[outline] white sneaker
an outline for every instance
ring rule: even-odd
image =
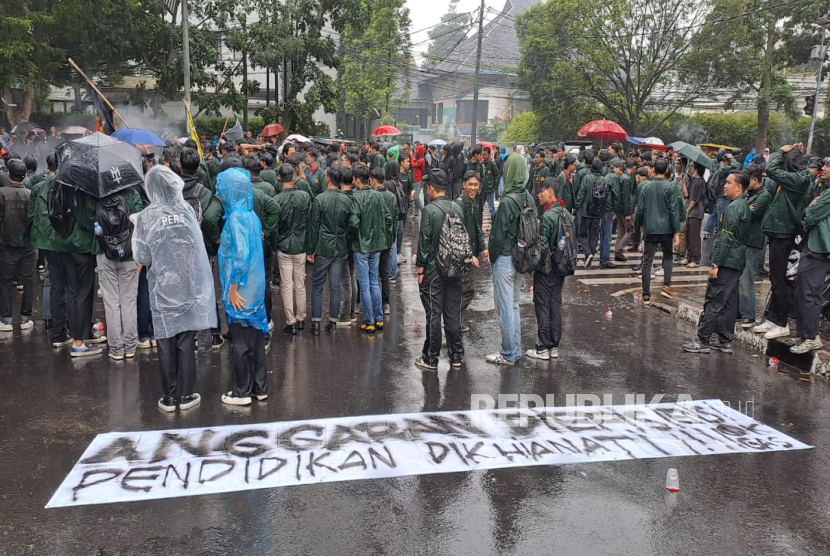
[[[765,333],[775,326],[773,322],[768,320],[764,320],[760,325],[754,327],[753,330],[754,333]]]
[[[526,355],[531,358],[541,360],[549,360],[550,356],[549,350],[545,350],[539,351],[534,348],[527,350]]]
[[[557,359],[559,355],[558,350],[558,348],[553,348],[549,350],[549,355],[551,359]]]
[[[268,324],[269,328],[269,332],[273,331],[274,327],[274,323],[273,320],[269,320]]]
[[[767,331],[764,336],[765,339],[769,340],[782,337],[787,337],[790,335],[790,331],[789,327],[783,327],[775,325]]]
[[[791,347],[790,351],[795,354],[802,354],[819,349],[824,346],[821,340],[818,336],[813,339],[804,339],[801,343]]]
[[[252,401],[250,396],[246,397],[236,397],[232,395],[232,392],[228,392],[227,394],[222,394],[221,399],[222,403],[229,405],[237,405],[244,406],[251,405]]]
[[[0,322],[0,332],[12,332],[13,330],[13,324],[9,323]]]
[[[28,330],[34,327],[34,322],[30,319],[26,319],[21,321],[20,327],[21,331]]]

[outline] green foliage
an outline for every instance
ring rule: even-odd
[[[496,142],[500,140],[499,138],[508,130],[508,124],[500,121],[493,120],[491,119],[487,124],[478,128],[478,135],[477,139],[483,141]]]
[[[408,67],[410,58],[409,15],[404,0],[362,0],[361,11],[366,16],[353,18],[346,26],[342,38],[342,74],[338,83],[345,111],[362,120],[367,127],[370,120],[380,114],[382,123],[390,118],[394,93],[398,90],[409,91]],[[406,93],[403,98],[398,100],[405,101]]]
[[[211,141],[214,137],[220,137],[225,123],[225,117],[196,117],[195,124],[197,130],[200,135],[205,134]],[[249,129],[255,138],[261,131],[265,124],[262,118],[249,118]],[[228,124],[228,129],[234,125],[235,120],[232,117]],[[182,123],[182,130],[186,126]]]
[[[515,116],[500,139],[500,141],[510,143],[528,143],[539,142],[542,136],[539,133],[539,120],[535,112],[529,111]]]

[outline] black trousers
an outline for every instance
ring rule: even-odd
[[[137,295],[137,317],[138,335],[139,339],[148,339],[154,336],[151,308],[149,298],[149,288],[147,276],[147,267],[142,267],[139,277]],[[53,314],[53,324],[54,322],[54,312]]]
[[[804,339],[813,339],[819,335],[820,317],[823,300],[824,281],[826,276],[830,271],[830,261],[825,254],[815,254],[805,247],[800,259],[796,281],[795,292],[795,299],[798,310],[797,327],[798,335]]]
[[[232,395],[236,397],[248,397],[252,395],[267,395],[265,353],[265,333],[253,327],[244,326],[238,323],[233,323],[228,325],[231,337],[233,367],[232,374]]]
[[[462,361],[464,356],[461,329],[462,278],[443,278],[436,270],[425,277],[419,288],[420,297],[426,313],[426,337],[422,352],[423,359],[427,364],[437,365],[442,342],[442,317],[447,340],[448,352],[451,362]]]
[[[688,262],[700,263],[701,257],[701,233],[702,219],[691,217],[686,219],[686,234],[687,256]]]
[[[743,271],[725,267],[719,267],[717,278],[709,280],[705,296],[704,314],[698,326],[698,336],[702,343],[709,343],[712,334],[717,333],[720,343],[728,343],[732,341],[739,307],[738,302],[739,297],[738,293],[739,281]]]
[[[771,297],[767,314],[767,319],[779,326],[786,326],[789,314],[789,292],[786,275],[789,257],[794,245],[794,236],[780,236],[778,237],[769,237],[769,268],[771,287]]]
[[[54,323],[58,325],[63,319],[68,323],[69,335],[76,340],[87,339],[91,337],[91,331],[95,273],[96,260],[94,255],[88,254],[82,254],[50,252],[46,255],[50,266],[50,279],[52,283],[51,308]],[[53,333],[53,338],[58,338],[61,334],[57,328]]]
[[[50,299],[50,310],[52,318],[52,339],[53,341],[61,338],[68,333],[68,325],[66,295],[66,272],[64,263],[62,259],[63,254],[58,252],[46,251],[45,256],[50,269],[49,273],[51,286]]]
[[[391,249],[388,249],[380,252],[379,263],[379,275],[382,297],[382,304],[385,305],[389,304],[390,300],[390,278],[389,265]]]
[[[644,250],[642,268],[642,285],[643,295],[650,295],[651,271],[655,255],[659,246],[662,250],[663,255],[662,262],[662,267],[664,271],[664,283],[667,287],[671,285],[671,277],[673,265],[673,254],[672,250],[673,234],[656,234],[644,236]]]
[[[533,294],[533,299],[537,321],[537,330],[538,340],[536,346],[537,352],[559,347],[562,329],[562,319],[561,308],[564,277],[553,273],[546,275],[540,272],[535,272],[533,278],[534,289]]]
[[[14,298],[14,280],[18,279],[23,288],[20,313],[21,317],[30,318],[32,314],[33,294],[33,282],[37,257],[37,251],[31,247],[23,246],[19,247],[0,247],[0,319],[11,323],[12,319]]]
[[[471,270],[462,276],[462,304],[461,311],[464,313],[474,298],[476,293],[475,289],[475,285],[472,268]]]
[[[273,306],[272,299],[272,293],[270,287],[273,276],[272,251],[269,245],[263,244],[265,276],[265,301],[264,301],[266,313],[267,321],[271,322],[272,306]],[[217,325],[219,321],[217,317]]]
[[[596,255],[600,232],[601,218],[583,217],[581,219],[579,234],[579,243],[582,247],[585,254]]]
[[[196,377],[196,362],[195,349],[196,331],[184,331],[171,338],[157,339],[157,345],[163,396],[177,398],[190,395],[194,393]]]

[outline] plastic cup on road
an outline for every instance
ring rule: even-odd
[[[679,492],[680,489],[679,484],[679,477],[677,469],[673,468],[669,468],[667,472],[666,481],[666,489],[670,492]]]

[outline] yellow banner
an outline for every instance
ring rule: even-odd
[[[186,111],[188,128],[188,133],[191,139],[196,143],[198,152],[201,160],[204,160],[204,157],[201,146],[201,142],[197,133],[190,109],[189,104],[183,100]]]

